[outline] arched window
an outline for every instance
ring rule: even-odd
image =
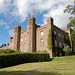
[[[41,35],[43,35],[43,31],[42,30]]]
[[[25,50],[25,43],[24,45],[24,52]]]
[[[61,47],[61,42],[59,42],[59,47]]]
[[[45,47],[44,46],[44,41],[45,40],[41,39],[41,48]]]

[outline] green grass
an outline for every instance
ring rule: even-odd
[[[27,63],[15,66],[6,68],[0,69],[0,75],[75,75],[75,56],[69,56],[65,57],[55,57],[52,61],[46,62],[31,63]]]

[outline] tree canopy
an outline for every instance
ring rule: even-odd
[[[67,28],[69,29],[72,28],[73,30],[72,35],[71,33],[72,36],[75,35],[75,5],[67,5],[66,7],[65,5],[64,13],[69,13],[73,16],[69,17],[70,22],[67,24]]]

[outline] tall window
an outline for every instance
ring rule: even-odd
[[[59,38],[61,36],[60,32],[59,34]]]
[[[62,35],[63,37],[64,39],[64,35]]]
[[[23,41],[23,37],[21,37],[21,41]]]
[[[25,50],[25,43],[24,45],[24,52]]]
[[[41,35],[43,35],[43,31],[42,30]]]
[[[65,48],[65,43],[63,45]]]
[[[41,39],[41,48],[45,47],[44,46],[44,41],[45,40]]]
[[[61,47],[61,42],[59,42],[59,46]]]
[[[55,39],[55,47],[57,47],[57,41]]]
[[[54,34],[56,34],[56,31],[54,31]]]
[[[24,40],[26,40],[26,36],[24,36]]]

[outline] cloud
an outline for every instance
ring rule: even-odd
[[[13,0],[0,0],[0,14],[5,14],[9,13],[10,10],[12,6],[11,5],[11,1]]]
[[[11,29],[9,31],[9,36],[12,37],[13,37],[14,33],[14,31],[15,30]]]
[[[54,24],[61,28],[65,28],[67,24],[68,22],[69,24],[69,17],[72,16],[68,13],[65,14],[63,11],[65,8],[63,7],[65,6],[60,4],[58,7],[55,7],[51,9],[48,13],[43,15],[44,17],[43,21],[46,25],[46,18],[50,16],[53,18],[54,18]]]
[[[8,23],[4,22],[6,21],[0,20],[0,26],[6,25],[4,26],[6,27],[4,28],[9,29],[10,26],[6,24]]]
[[[0,20],[0,26],[5,25],[7,25],[5,24],[7,23],[2,20]]]
[[[9,25],[5,25],[5,26],[8,30],[10,27]]]
[[[0,15],[1,13],[5,14],[9,14],[11,18],[10,18],[12,21],[12,18],[20,23],[23,23],[30,14],[31,14],[31,10],[32,10],[36,9],[37,11],[37,13],[41,13],[47,11],[47,13],[45,14],[43,14],[43,21],[45,25],[46,21],[46,18],[51,16],[52,17],[54,18],[54,24],[62,28],[62,27],[66,27],[66,24],[69,22],[68,17],[71,15],[67,14],[64,14],[63,9],[64,11],[65,6],[69,4],[73,4],[73,0],[65,0],[67,1],[63,0],[13,0],[13,3],[12,0],[0,0]]]
[[[43,21],[45,25],[46,23],[46,19],[51,16],[52,17],[54,18],[54,24],[62,28],[64,27],[64,29],[69,21],[69,19],[68,19],[70,15],[68,14],[66,14],[62,11],[64,10],[66,5],[74,3],[73,2],[73,0],[65,0],[67,1],[63,0],[29,0],[31,1],[25,0],[17,0],[13,2],[13,3],[15,7],[13,13],[14,16],[18,16],[20,20],[20,22],[24,22],[28,16],[28,13],[29,15],[32,9],[36,9],[38,13],[43,13],[41,12],[47,11],[47,13],[45,14],[43,14],[43,18],[44,16]]]

